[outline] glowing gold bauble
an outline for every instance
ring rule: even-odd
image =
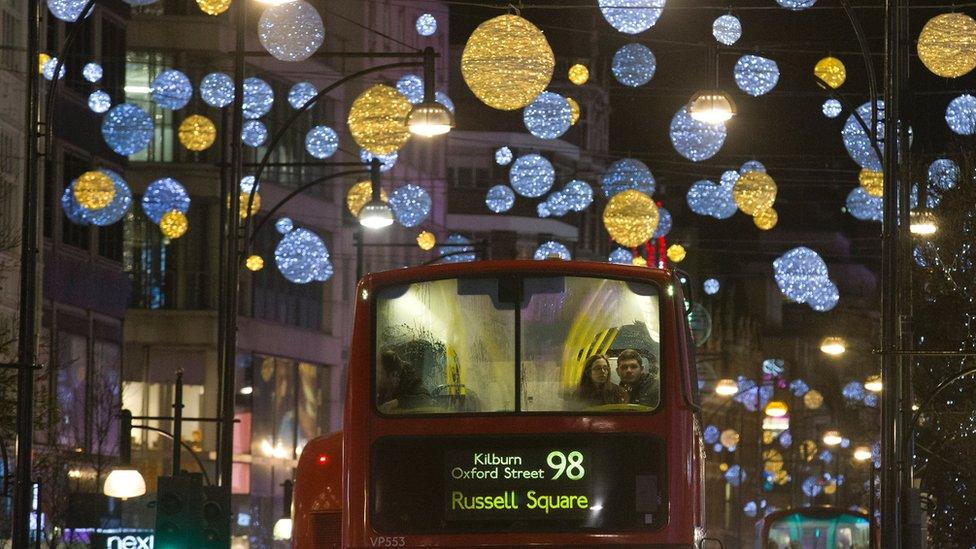
[[[762,230],[769,230],[775,227],[778,221],[778,215],[775,209],[771,208],[758,212],[753,218],[754,225]]]
[[[835,89],[839,88],[846,80],[846,68],[842,61],[832,56],[828,56],[817,62],[814,68],[814,73],[818,78],[826,83],[830,88]]]
[[[346,204],[349,211],[353,216],[358,217],[359,212],[372,198],[372,188],[370,180],[366,180],[357,183],[350,187],[346,196]],[[387,203],[388,199],[386,191],[381,188],[380,195],[380,200]]]
[[[764,470],[770,473],[777,473],[783,469],[783,456],[777,449],[768,449],[763,451]]]
[[[108,206],[112,201],[115,195],[116,190],[113,181],[105,174],[96,170],[86,172],[77,178],[74,184],[73,191],[74,197],[78,204],[82,207],[89,210],[97,210]]]
[[[258,255],[250,255],[246,260],[245,264],[248,270],[255,272],[261,270],[264,266],[264,261],[262,257]]]
[[[884,184],[883,172],[874,171],[865,168],[860,170],[858,179],[861,186],[868,195],[875,197],[879,197],[883,196]]]
[[[181,237],[188,230],[188,221],[185,215],[181,212],[177,210],[171,210],[163,215],[160,221],[159,226],[161,231],[164,236],[172,240]]]
[[[773,482],[778,485],[784,485],[790,481],[790,475],[785,469],[781,469],[773,474]]]
[[[603,213],[603,223],[608,233],[614,241],[625,247],[635,247],[647,241],[653,234],[657,227],[659,219],[659,211],[653,200],[642,192],[632,189],[628,189],[616,194],[608,201]]]
[[[760,212],[771,208],[776,198],[777,188],[773,179],[765,173],[760,171],[749,171],[739,177],[733,188],[733,197],[736,204],[743,213],[754,217]]]
[[[632,260],[632,265],[635,266],[643,267],[647,266],[647,261],[644,257],[637,255]]]
[[[804,404],[808,409],[819,409],[823,403],[823,397],[821,393],[815,390],[811,390],[805,393],[803,398]]]
[[[740,435],[736,430],[732,429],[728,429],[723,431],[720,435],[720,442],[725,448],[730,449],[735,447],[740,439]]]
[[[42,52],[38,54],[38,74],[42,74],[44,65],[51,59],[50,55]]]
[[[686,256],[686,250],[682,245],[678,244],[674,244],[669,246],[666,252],[666,254],[669,260],[675,263],[681,262]]]
[[[571,113],[571,126],[576,124],[580,116],[580,107],[578,103],[571,97],[567,97],[566,100],[570,107]]]
[[[199,152],[207,149],[214,144],[216,136],[216,128],[212,121],[206,117],[201,115],[191,115],[184,119],[181,123],[178,129],[178,138],[182,145],[189,150]]]
[[[416,239],[418,245],[422,250],[427,251],[433,249],[436,244],[436,238],[434,234],[428,231],[423,231],[419,233]]]
[[[248,217],[248,203],[250,200],[250,193],[241,192],[240,194],[239,215],[242,220]],[[251,203],[250,214],[252,216],[256,215],[260,209],[261,203],[261,198],[259,193],[255,192]]]
[[[836,481],[831,481],[824,485],[823,490],[824,494],[831,495],[835,493],[837,489]]]
[[[818,450],[817,444],[813,440],[807,439],[802,442],[799,446],[799,454],[802,459],[806,461],[812,461],[816,457]]]
[[[357,97],[350,108],[347,122],[349,130],[357,144],[374,155],[387,155],[398,151],[406,142],[410,135],[406,122],[412,108],[408,99],[394,88],[383,84],[377,84],[366,90]]]
[[[933,73],[941,77],[952,78],[964,75],[976,68],[976,21],[964,13],[955,12],[939,15],[929,20],[920,33],[917,45],[918,58]]]
[[[728,464],[723,462],[719,464],[719,468],[720,472],[724,472],[723,473],[728,470],[729,467]]]
[[[767,430],[763,430],[762,436],[763,444],[768,444],[766,445],[772,444],[773,440],[774,440],[775,436],[774,432]]]
[[[569,81],[578,86],[585,84],[589,78],[589,70],[584,64],[574,64],[569,68],[568,75]]]
[[[227,10],[231,4],[231,0],[196,0],[198,7],[203,13],[214,16],[219,15]]]
[[[461,56],[461,70],[464,81],[477,98],[492,108],[509,111],[523,108],[533,101],[549,84],[552,78],[555,61],[553,52],[542,31],[523,18],[515,15],[502,15],[484,22],[476,28],[467,41]]]

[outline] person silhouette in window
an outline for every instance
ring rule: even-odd
[[[423,385],[422,381],[411,366],[403,360],[393,351],[383,351],[380,356],[380,377],[378,385],[378,402],[384,409],[411,408],[423,405],[429,402],[430,394]]]
[[[597,354],[587,358],[579,383],[573,395],[574,399],[583,406],[592,406],[622,403],[626,401],[626,396],[619,386],[610,381],[610,367],[608,359],[603,355]]]
[[[633,404],[638,404],[650,407],[656,407],[659,401],[659,380],[649,372],[644,372],[641,362],[641,355],[635,349],[626,349],[617,356],[617,372],[620,379],[620,387],[626,394],[626,402]],[[655,356],[648,356],[649,364],[652,371],[656,369],[656,360]]]

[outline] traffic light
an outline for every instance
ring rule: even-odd
[[[230,523],[231,519],[230,502],[230,486],[203,486],[202,524],[203,531],[202,542],[196,546],[205,549],[215,548],[227,549],[230,544]]]
[[[154,549],[187,549],[193,547],[201,547],[200,542],[203,538],[203,497],[202,476],[198,473],[185,473],[175,476],[158,478],[158,490],[156,504],[155,535]]]

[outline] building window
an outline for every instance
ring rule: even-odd
[[[168,261],[167,248],[157,227],[147,218],[129,211],[124,218],[124,241],[122,258],[123,268],[129,275],[133,283],[131,307],[139,309],[158,309],[170,307],[167,290],[171,286],[172,274],[168,269]]]
[[[174,134],[172,111],[158,106],[150,97],[151,84],[158,74],[173,66],[172,56],[160,52],[130,51],[126,53],[125,87],[125,101],[139,106],[149,114],[154,124],[154,136],[148,147],[144,150],[129,156],[130,161],[168,162],[173,160]]]
[[[19,29],[18,20],[15,16],[8,11],[2,10],[0,17],[0,34],[3,38],[2,45],[0,49],[0,68],[14,72],[20,72],[20,61],[22,54],[17,50],[21,47],[21,41]]]

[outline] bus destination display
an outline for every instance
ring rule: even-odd
[[[521,519],[552,519],[583,518],[598,510],[592,489],[593,473],[587,469],[592,465],[588,449],[567,447],[485,448],[445,450],[445,517],[449,520],[485,520],[506,517],[517,517]]]

